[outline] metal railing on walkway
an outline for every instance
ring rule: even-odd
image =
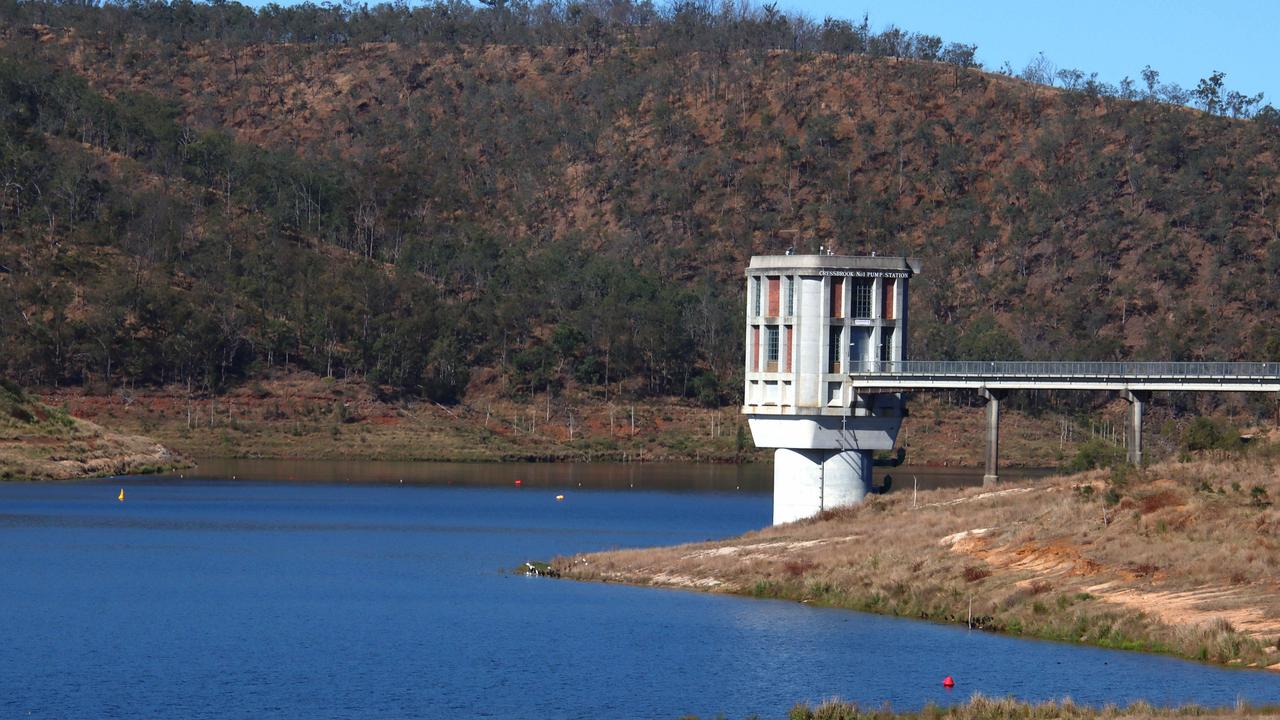
[[[851,364],[851,375],[898,375],[946,378],[951,377],[1052,378],[1159,379],[1179,379],[1280,380],[1280,363],[1250,362],[1076,362],[1054,361],[865,361]]]
[[[1095,390],[1280,392],[1280,363],[1240,362],[1069,362],[1047,361],[867,361],[852,364],[848,377],[855,386],[889,391],[943,389],[1068,389]]]

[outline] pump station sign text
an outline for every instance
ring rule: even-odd
[[[848,269],[834,270],[827,270],[823,269],[818,271],[818,275],[822,276],[837,277],[874,277],[897,278],[908,278],[911,274],[905,271],[885,270],[852,270]]]

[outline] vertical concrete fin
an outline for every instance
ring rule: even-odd
[[[999,475],[999,433],[1000,403],[1005,395],[1005,391],[983,388],[978,391],[981,396],[987,400],[986,456],[985,471],[983,482],[984,486],[991,486],[998,483]]]
[[[1140,467],[1143,462],[1143,414],[1146,404],[1149,400],[1151,395],[1150,391],[1137,391],[1123,390],[1120,394],[1130,405],[1130,409],[1126,431],[1127,459],[1130,464]]]

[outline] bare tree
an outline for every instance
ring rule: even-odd
[[[1043,52],[1039,52],[1035,57],[1030,60],[1021,72],[1020,77],[1024,80],[1043,85],[1053,85],[1057,70],[1056,66]]]

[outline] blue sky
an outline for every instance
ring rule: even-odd
[[[1226,73],[1226,88],[1250,94],[1265,92],[1265,101],[1280,108],[1280,0],[1172,0],[1050,1],[964,0],[778,0],[779,7],[820,19],[828,16],[859,20],[865,11],[877,31],[892,23],[907,31],[940,35],[944,40],[978,44],[978,59],[989,70],[998,70],[1007,59],[1018,73],[1041,50],[1059,67],[1099,73],[1100,79],[1114,84],[1127,75],[1141,86],[1141,69],[1148,64],[1161,73],[1161,80],[1192,88],[1216,69]]]

